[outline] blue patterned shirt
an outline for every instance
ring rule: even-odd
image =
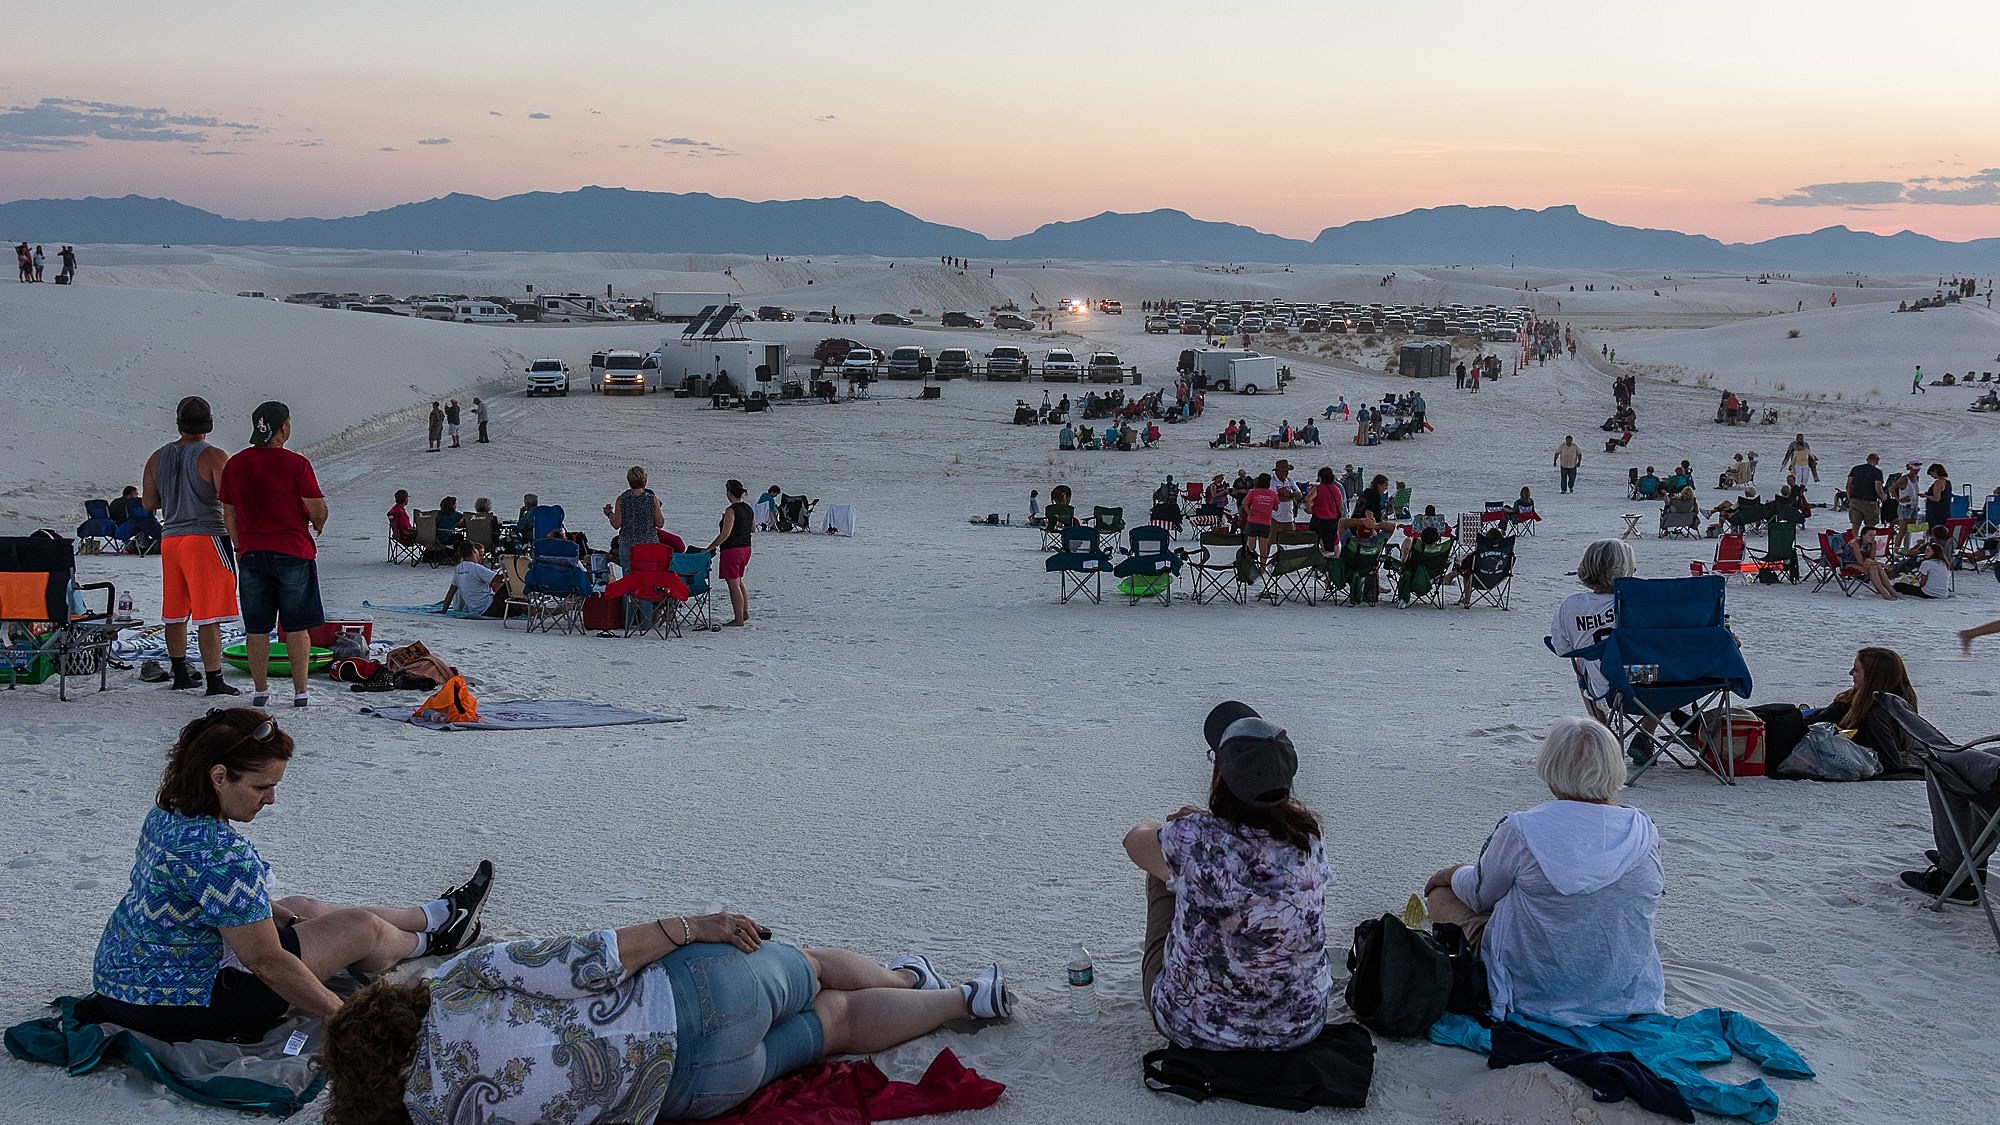
[[[208,816],[190,817],[155,806],[145,820],[135,854],[130,888],[105,926],[94,959],[94,988],[103,996],[137,1005],[205,1005],[210,1002],[213,983],[228,951],[218,930],[271,918],[270,871],[253,846],[225,820]]]
[[[651,1122],[656,1119],[675,1069],[678,1020],[671,986],[659,962],[632,976],[624,971],[614,930],[600,931],[477,946],[443,965],[431,981],[431,1001],[405,1091],[405,1105],[417,1125],[465,1122]]]

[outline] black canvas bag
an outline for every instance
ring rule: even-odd
[[[1448,1009],[1471,1008],[1477,1014],[1475,987],[1484,992],[1484,971],[1469,950],[1457,926],[1440,923],[1435,928],[1440,936],[1408,928],[1396,914],[1386,914],[1358,925],[1347,963],[1351,974],[1345,995],[1350,1012],[1371,1030],[1396,1039],[1422,1036]]]
[[[1201,1102],[1216,1097],[1265,1107],[1303,1111],[1314,1107],[1364,1108],[1372,1078],[1375,1046],[1367,1030],[1356,1023],[1345,1023],[1326,1027],[1314,1041],[1302,1047],[1279,1051],[1226,1051],[1172,1047],[1150,1051],[1143,1057],[1144,1080],[1149,1089]]]

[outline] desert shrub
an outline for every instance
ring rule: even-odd
[[[1796,339],[1800,337],[1801,333],[1799,329],[1794,328],[1787,331],[1786,339]]]

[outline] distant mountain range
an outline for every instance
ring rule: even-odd
[[[943,254],[983,258],[1353,264],[1378,263],[1690,268],[1755,271],[1981,273],[2000,270],[2000,237],[1952,243],[1909,232],[1884,237],[1839,226],[1760,242],[1728,244],[1704,236],[1618,225],[1583,215],[1572,205],[1541,209],[1447,206],[1328,227],[1308,243],[1166,209],[1137,214],[1105,213],[1078,221],[1051,223],[1016,238],[997,240],[961,228],[927,222],[887,204],[850,197],[759,202],[709,196],[591,187],[563,193],[530,193],[494,199],[458,194],[338,219],[235,220],[165,199],[141,197],[29,200],[0,204],[0,237],[46,243],[168,244],[495,251],[604,251],[932,257]]]

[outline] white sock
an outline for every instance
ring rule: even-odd
[[[412,935],[415,941],[415,947],[406,959],[412,959],[426,955],[430,946],[430,935],[426,933],[417,933]]]
[[[427,903],[421,908],[425,916],[427,932],[434,932],[449,919],[452,908],[448,900],[441,898]]]

